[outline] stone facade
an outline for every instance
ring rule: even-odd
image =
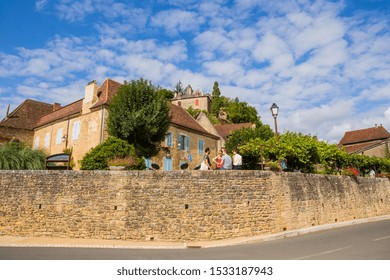
[[[211,149],[210,159],[216,156],[219,141],[217,140],[220,138],[213,138],[208,135],[203,135],[198,132],[191,131],[190,129],[181,128],[171,125],[168,131],[172,140],[171,144],[169,147],[167,139],[162,144],[163,148],[159,154],[155,157],[153,157],[153,163],[157,163],[162,169],[166,169],[165,162],[168,156],[172,161],[172,170],[179,170],[182,163],[187,163],[189,169],[193,169],[200,164],[203,158],[205,148],[208,147]],[[189,147],[180,147],[178,138],[180,134],[184,137],[189,138],[189,141],[185,144],[189,143]],[[199,144],[201,140],[202,144]]]
[[[331,223],[390,214],[390,180],[382,178],[361,178],[291,173],[279,173],[256,171],[176,171],[169,172],[152,171],[0,171],[0,235],[87,238],[118,239],[127,240],[195,241],[218,240],[267,234]]]
[[[82,115],[78,114],[56,121],[40,127],[35,130],[33,147],[43,149],[50,155],[61,153],[67,148],[71,148],[73,152],[72,155],[75,166],[75,170],[79,168],[79,162],[88,151],[102,142],[108,137],[105,127],[107,119],[108,113],[106,108],[102,108],[98,110],[88,112]]]

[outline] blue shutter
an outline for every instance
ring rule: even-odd
[[[169,133],[167,135],[167,146],[170,147],[172,146],[172,135],[173,134]]]
[[[152,162],[150,158],[146,158],[144,159],[145,161],[145,165],[147,170],[151,168],[151,166]]]
[[[165,158],[164,161],[164,170],[167,171],[172,171],[173,169],[172,159],[170,158]]]
[[[190,138],[189,137],[185,137],[186,141],[186,151],[189,152],[190,150]]]
[[[198,140],[198,151],[200,155],[203,155],[204,151],[204,141],[202,140]]]

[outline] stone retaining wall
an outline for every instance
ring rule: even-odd
[[[267,234],[324,224],[390,214],[390,180],[383,178],[361,178],[291,173],[279,173],[256,171],[119,171],[0,171],[0,235],[87,238],[118,239],[130,240],[193,241],[215,240]]]

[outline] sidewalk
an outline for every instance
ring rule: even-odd
[[[58,247],[81,248],[107,248],[130,249],[176,249],[199,248],[206,248],[228,246],[239,245],[281,239],[324,230],[333,229],[346,226],[370,222],[390,219],[390,215],[376,217],[349,221],[323,225],[307,228],[289,231],[285,231],[280,233],[251,237],[247,237],[225,240],[190,242],[173,242],[147,241],[143,242],[139,241],[110,240],[100,239],[52,238],[40,237],[26,237],[4,236],[0,236],[0,247]]]

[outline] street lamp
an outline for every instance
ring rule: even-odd
[[[275,133],[276,145],[278,142],[278,136],[277,123],[277,119],[279,107],[274,103],[273,103],[270,109],[272,113],[272,115],[274,118],[275,129]]]

